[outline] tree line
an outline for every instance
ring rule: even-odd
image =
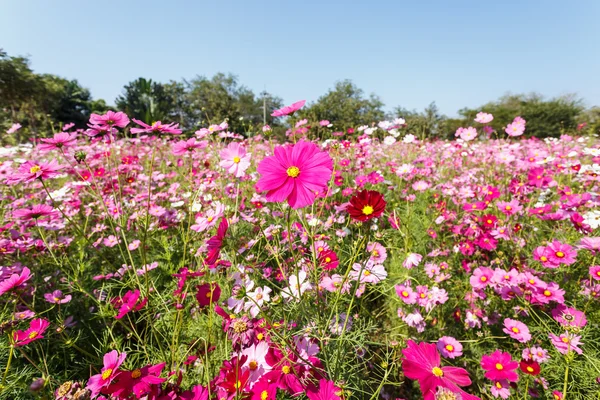
[[[9,55],[0,49],[0,136],[5,143],[23,142],[34,138],[47,136],[62,129],[64,124],[73,123],[78,128],[85,128],[91,113],[102,113],[109,109],[125,111],[129,116],[150,124],[155,121],[177,122],[187,131],[227,120],[232,131],[240,133],[258,132],[265,123],[281,134],[298,120],[305,119],[314,124],[320,121],[329,121],[333,127],[318,126],[318,133],[321,138],[327,138],[335,131],[343,131],[363,125],[371,125],[382,120],[400,117],[406,120],[404,131],[420,138],[452,138],[458,127],[473,125],[476,113],[483,110],[495,116],[491,126],[499,133],[518,114],[527,121],[526,135],[537,137],[557,137],[565,133],[600,133],[600,107],[586,108],[581,100],[573,95],[547,99],[537,94],[508,95],[473,109],[465,108],[459,110],[458,117],[451,118],[441,114],[434,101],[422,111],[410,110],[400,106],[387,113],[380,98],[373,94],[367,95],[350,80],[339,81],[323,95],[305,107],[290,120],[273,119],[270,115],[272,111],[284,105],[282,99],[274,95],[254,92],[240,83],[235,75],[218,73],[211,77],[197,76],[193,79],[163,83],[143,78],[127,83],[112,107],[101,99],[93,99],[89,91],[78,82],[50,74],[37,74],[32,71],[29,58]],[[16,122],[23,127],[10,135],[4,133]]]

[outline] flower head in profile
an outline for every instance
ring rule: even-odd
[[[30,326],[27,330],[23,331],[20,330],[13,332],[13,338],[15,342],[15,346],[20,347],[28,344],[36,340],[43,338],[44,333],[50,324],[47,320],[43,319],[33,319],[30,324]]]
[[[197,149],[202,149],[208,147],[208,141],[199,141],[195,138],[191,138],[187,140],[182,140],[177,142],[172,145],[172,151],[174,155],[183,155],[192,152]]]
[[[24,267],[19,273],[14,273],[0,282],[0,296],[15,289],[19,288],[32,277],[32,275],[28,267]]]
[[[352,218],[358,221],[364,222],[373,218],[379,217],[383,214],[386,204],[382,194],[376,191],[367,190],[363,190],[351,198],[349,203],[346,208],[346,210]]]
[[[225,149],[221,150],[219,154],[221,158],[219,165],[223,168],[227,170],[227,172],[239,178],[244,176],[246,171],[250,165],[251,154],[247,153],[244,147],[237,142],[231,142]]]
[[[54,210],[54,208],[48,205],[44,204],[40,204],[38,205],[34,205],[30,207],[26,208],[20,209],[13,211],[13,218],[20,219],[26,221],[33,219],[38,219],[44,217],[50,217],[49,220],[57,216],[58,212]]]
[[[493,115],[489,113],[482,112],[478,112],[474,121],[479,123],[486,124],[492,121],[493,119]]]
[[[11,134],[14,133],[19,130],[22,126],[22,125],[18,123],[13,123],[10,128],[6,131],[7,134]]]
[[[92,113],[90,117],[89,121],[91,125],[95,125],[101,127],[107,127],[111,128],[114,127],[118,127],[123,128],[128,125],[130,121],[128,117],[125,113],[121,112],[116,112],[109,110],[106,114],[102,115]]]
[[[42,152],[47,152],[56,149],[60,150],[66,148],[74,146],[77,144],[77,133],[73,132],[68,133],[66,132],[60,132],[55,134],[53,138],[43,138],[39,140],[43,143],[38,145],[38,149]]]
[[[280,109],[274,110],[271,116],[276,117],[288,115],[292,114],[302,108],[306,102],[306,100],[302,100],[291,104],[293,105],[286,106]]]
[[[70,295],[64,295],[62,291],[60,290],[56,290],[52,292],[44,294],[44,298],[47,302],[52,303],[59,304],[63,304],[67,303],[71,300],[72,296]]]
[[[256,185],[261,190],[267,191],[266,197],[268,201],[275,202],[287,201],[290,206],[295,209],[306,207],[314,203],[317,194],[325,190],[332,175],[333,161],[327,152],[322,151],[313,143],[301,141],[292,146],[279,146],[275,148],[273,156],[267,157],[260,162],[257,169],[261,176]]]
[[[147,298],[145,298],[140,301],[140,292],[137,288],[135,291],[129,291],[122,297],[118,297],[112,300],[113,306],[118,309],[118,315],[114,318],[119,319],[122,318],[131,311],[139,311],[145,306],[147,302]]]
[[[439,353],[435,344],[422,342],[418,344],[409,339],[407,348],[402,350],[404,357],[402,364],[402,368],[406,377],[418,381],[422,392],[424,400],[435,400],[438,387],[446,389],[460,396],[464,400],[475,400],[480,398],[469,394],[462,390],[459,386],[467,386],[472,383],[466,370],[455,367],[442,367]]]
[[[131,128],[131,133],[135,134],[142,133],[160,133],[181,134],[183,130],[179,129],[179,124],[175,123],[168,124],[164,124],[159,121],[154,122],[150,125],[143,122],[134,118],[133,121],[143,128]]]
[[[6,178],[6,185],[14,185],[20,183],[24,183],[33,181],[37,179],[44,180],[53,178],[59,175],[62,168],[55,159],[49,162],[35,161],[27,161],[19,166],[18,172]]]

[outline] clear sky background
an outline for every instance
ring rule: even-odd
[[[91,91],[94,98],[104,98],[111,105],[125,84],[141,76],[163,82],[202,75],[211,76],[217,72],[230,72],[238,75],[240,82],[258,93],[265,88],[288,103],[301,99],[314,101],[341,79],[351,79],[367,93],[378,93],[389,111],[397,105],[420,110],[435,100],[443,113],[452,116],[463,106],[475,107],[507,93],[538,92],[549,97],[575,92],[589,105],[600,105],[600,0],[404,1],[400,0],[344,1],[331,0],[279,1],[257,0],[170,1],[136,0],[0,0],[0,46],[11,55],[29,55],[35,72],[50,73],[77,80]]]

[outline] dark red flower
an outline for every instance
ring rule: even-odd
[[[208,306],[217,302],[220,298],[221,290],[217,283],[207,283],[197,287],[196,299],[201,307]]]
[[[386,203],[381,193],[377,192],[378,191],[363,190],[351,198],[346,210],[353,219],[363,222],[382,215],[385,209]]]
[[[541,370],[540,365],[536,362],[532,360],[522,360],[519,365],[522,372],[526,374],[534,376],[539,375],[539,374]]]

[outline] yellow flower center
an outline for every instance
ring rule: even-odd
[[[264,339],[264,334],[260,333],[257,335],[257,339],[262,340]]]
[[[371,215],[374,211],[373,207],[369,205],[367,205],[362,209],[362,213],[365,215]]]
[[[289,374],[291,372],[291,368],[287,365],[282,367],[282,372],[285,374]]]
[[[502,389],[502,384],[500,382],[496,382],[496,384],[495,384],[498,389]]]
[[[566,255],[563,252],[559,251],[555,253],[557,257],[562,258]]]
[[[330,263],[331,262],[331,258],[330,257],[326,257],[325,259],[326,263]],[[600,270],[599,273],[600,275]]]
[[[296,178],[300,173],[300,171],[298,167],[294,166],[290,167],[289,167],[286,172],[289,177]]]
[[[454,350],[454,346],[453,346],[449,344],[445,346],[445,349],[451,352],[452,351]]]
[[[142,375],[140,369],[134,369],[136,370],[132,371],[131,376],[133,379],[137,379],[138,378]]]
[[[487,277],[485,276],[483,276],[479,279],[483,282],[486,282],[487,281]]]
[[[497,370],[503,370],[503,368],[504,368],[502,364],[498,363],[495,365],[495,366]]]
[[[365,276],[367,276],[371,275],[371,272],[367,270],[365,270],[364,273]]]
[[[42,168],[38,165],[36,165],[30,168],[30,173],[33,174],[34,174],[40,171],[41,169]]]
[[[234,385],[235,389],[239,389],[242,385],[241,381],[239,379]]]
[[[268,392],[267,390],[263,390],[261,393],[261,397],[260,395],[261,400],[267,400],[268,398]]]
[[[512,207],[507,205],[505,208],[505,210],[509,211],[512,210]]]
[[[30,332],[28,336],[30,340],[31,339],[35,339],[33,338],[37,337],[38,333],[37,331],[34,331]]]
[[[255,370],[258,368],[258,364],[255,360],[251,360],[253,361],[250,361],[249,365],[248,365],[250,370],[254,371]]]
[[[564,337],[560,339],[563,341],[561,342],[565,343],[569,343],[569,339],[566,337]]]
[[[113,369],[109,368],[110,369],[106,369],[102,374],[102,379],[105,380],[106,380],[112,375]]]
[[[239,163],[241,161],[240,157],[236,156],[233,158],[233,162],[235,163]]]
[[[549,295],[550,297],[552,293],[548,290],[545,290],[543,293],[544,295],[548,297]]]
[[[540,259],[541,261],[546,262],[548,260],[546,256],[541,256]]]
[[[403,297],[408,297],[409,295],[410,294],[406,291],[402,291],[401,293]]]
[[[432,373],[437,377],[442,377],[444,374],[442,369],[438,367],[434,367],[432,370]]]
[[[520,331],[517,327],[513,327],[512,330],[514,333],[519,333]]]
[[[534,372],[534,368],[530,366],[529,366],[525,368],[527,369],[527,371],[531,373]]]

